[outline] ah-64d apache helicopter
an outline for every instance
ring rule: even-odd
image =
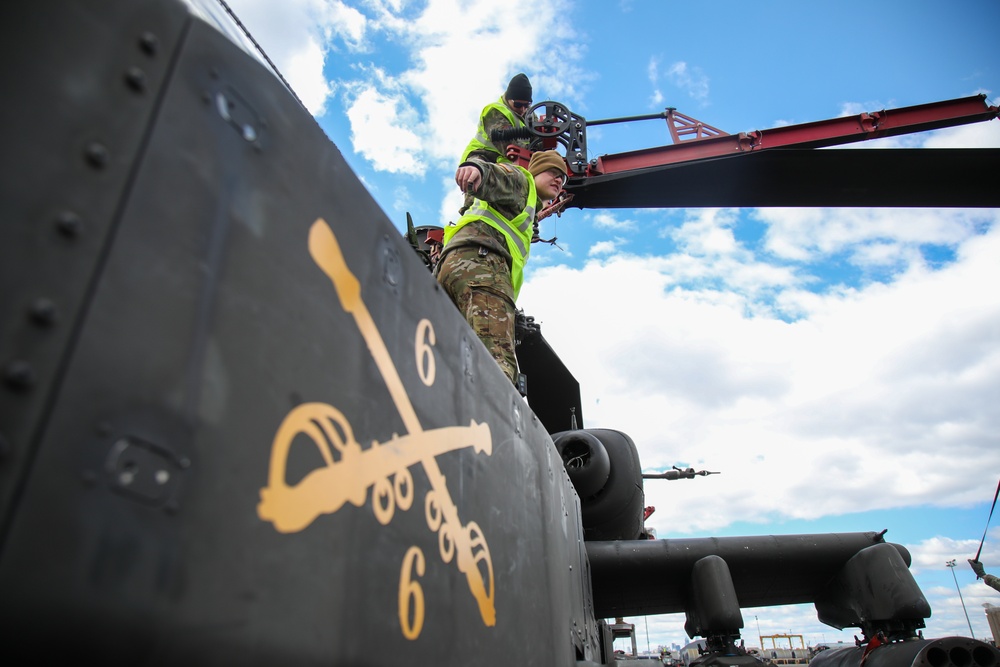
[[[820,619],[836,627],[859,627],[870,644],[835,659],[847,665],[997,667],[997,649],[967,638],[923,640],[917,634],[931,610],[908,570],[908,553],[875,533],[705,539],[644,539],[642,478],[636,447],[624,432],[584,428],[578,386],[535,327],[525,327],[518,357],[528,378],[526,404],[315,122],[278,78],[189,5],[173,0],[108,0],[7,6],[3,23],[3,224],[0,228],[0,348],[4,370],[0,419],[0,603],[6,654],[55,660],[91,657],[105,664],[379,664],[612,665],[615,658],[607,618],[684,611],[688,634],[706,638],[705,664],[754,664],[740,647],[741,607],[814,602]],[[611,155],[593,162],[585,156],[585,120],[546,102],[547,125],[536,129],[541,140],[567,147],[572,205],[701,205],[694,201],[636,201],[626,190],[664,168],[682,182],[687,169],[783,168],[793,153],[670,162],[660,155],[616,173]],[[924,122],[938,126],[993,118],[997,110],[972,97]],[[962,205],[996,205],[996,188],[975,186]],[[936,150],[933,164],[962,167],[960,156]],[[870,135],[894,115],[865,120]],[[736,136],[735,154],[761,138]],[[828,168],[860,156],[822,157]],[[996,151],[973,158],[997,165]]]

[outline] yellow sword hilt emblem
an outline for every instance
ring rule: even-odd
[[[334,407],[320,403],[308,403],[295,407],[282,422],[272,443],[268,486],[262,489],[257,516],[272,523],[279,532],[298,532],[312,523],[318,516],[338,511],[347,502],[361,508],[371,487],[373,510],[378,521],[386,526],[397,508],[408,510],[413,501],[413,480],[408,468],[420,463],[432,486],[425,498],[425,518],[430,529],[438,534],[439,551],[444,563],[456,558],[458,570],[465,575],[472,595],[476,599],[484,624],[492,627],[496,623],[494,575],[488,544],[479,526],[473,520],[463,525],[435,457],[471,446],[478,453],[492,454],[492,442],[489,426],[472,421],[469,425],[423,430],[382,338],[362,298],[360,283],[348,268],[335,235],[325,221],[319,218],[310,229],[308,245],[311,257],[332,282],[343,310],[354,318],[408,432],[362,450],[345,416]],[[312,471],[294,486],[287,485],[285,477],[287,458],[293,440],[302,433],[315,443],[327,466]]]

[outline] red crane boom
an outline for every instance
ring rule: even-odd
[[[591,121],[575,115],[557,102],[541,102],[533,108],[544,113],[528,130],[537,138],[532,148],[564,148],[571,175],[563,199],[547,214],[568,206],[580,208],[759,207],[787,206],[876,207],[1000,207],[1000,188],[996,187],[996,176],[1000,171],[1000,148],[842,150],[832,146],[992,120],[1000,114],[1000,108],[987,104],[984,94],[968,97],[731,135],[670,109],[658,114]],[[586,152],[586,126],[656,118],[666,119],[675,144],[589,158]],[[530,151],[511,146],[508,155],[526,166]]]
[[[780,148],[818,148],[949,127],[993,119],[998,115],[998,107],[987,105],[983,94],[969,97],[881,111],[867,112],[856,115],[735,134],[702,135],[707,127],[669,108],[665,114],[675,143],[671,145],[601,156],[590,171],[590,175],[605,174],[715,157],[721,157],[750,151]],[[692,139],[678,140],[684,131],[699,130]]]

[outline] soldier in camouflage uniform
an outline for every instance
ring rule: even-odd
[[[498,131],[525,128],[524,116],[532,102],[532,88],[528,77],[523,73],[519,73],[511,79],[504,93],[499,100],[488,105],[481,111],[477,132],[463,152],[460,162],[464,162],[472,158],[477,158],[494,163],[510,163],[506,155],[506,147],[512,143],[528,148],[529,139],[515,139],[508,141],[493,138]],[[458,215],[462,215],[472,204],[473,196],[468,192]]]
[[[972,559],[968,559],[968,561],[972,567],[978,578],[983,580],[987,585],[1000,592],[1000,577],[985,573],[983,565],[979,561]]]
[[[555,198],[567,178],[568,171],[564,159],[555,151],[544,151],[533,154],[527,169],[508,163],[494,163],[475,158],[462,162],[456,173],[456,182],[463,191],[476,194],[471,208],[454,224],[445,228],[443,253],[437,269],[437,279],[512,383],[517,385],[518,372],[514,348],[515,302],[523,281],[523,268],[529,254],[535,214],[541,203]]]

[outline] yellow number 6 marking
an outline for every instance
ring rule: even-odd
[[[399,593],[399,617],[403,635],[410,640],[414,640],[418,638],[421,632],[424,619],[424,597],[421,585],[411,577],[415,569],[416,576],[423,576],[425,569],[425,560],[422,552],[417,546],[411,546],[404,557],[401,571]],[[412,625],[410,621],[410,616],[411,600],[412,602]]]
[[[436,370],[433,348],[436,340],[432,324],[428,319],[422,319],[418,324],[416,331],[415,344],[415,354],[418,373],[425,386],[430,386],[434,383]]]

